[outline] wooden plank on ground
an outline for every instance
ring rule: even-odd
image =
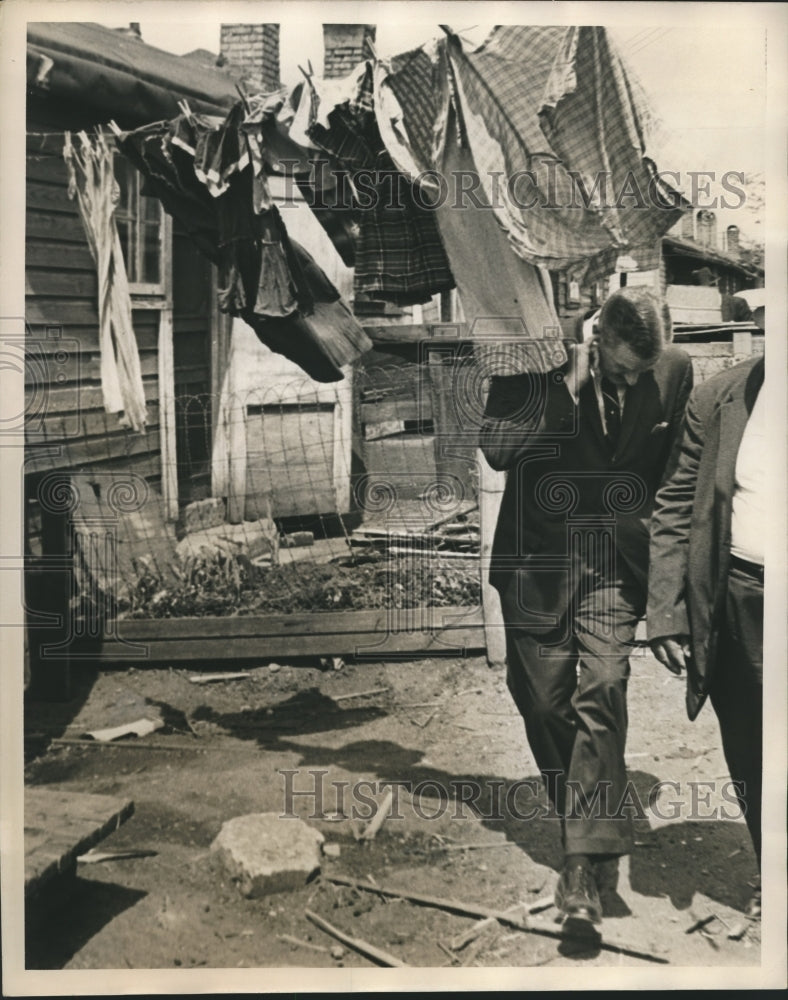
[[[382,609],[371,611],[320,612],[306,614],[149,620],[121,620],[110,624],[102,649],[102,660],[119,662],[142,659],[157,662],[163,660],[218,661],[224,659],[294,657],[328,655],[382,655],[425,652],[459,655],[484,648],[484,631],[481,610],[477,607],[447,607],[442,608]],[[130,654],[128,643],[142,644],[145,648],[144,656]]]
[[[133,801],[122,798],[41,787],[27,787],[25,791],[24,831],[25,835],[25,896],[29,899],[60,872],[68,871],[76,862],[76,858],[114,831],[134,813]]]

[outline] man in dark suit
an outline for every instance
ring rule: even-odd
[[[651,560],[647,620],[648,635],[656,658],[676,674],[687,669],[687,708],[690,719],[695,719],[708,695],[719,720],[725,756],[749,830],[760,868],[761,838],[763,594],[766,494],[764,471],[766,446],[762,392],[764,362],[762,357],[732,367],[696,387],[690,398],[674,467],[657,493],[651,532]],[[747,906],[751,917],[760,915],[760,889]]]
[[[546,373],[492,377],[480,442],[490,466],[508,471],[492,552],[490,580],[500,593],[507,643],[507,683],[524,721],[529,743],[562,824],[565,864],[556,889],[556,903],[566,919],[588,926],[602,920],[597,881],[601,873],[617,869],[617,858],[632,849],[631,811],[624,808],[627,793],[624,754],[627,724],[626,683],[636,626],[645,609],[648,556],[648,525],[654,494],[664,472],[692,384],[692,365],[686,353],[670,345],[669,314],[654,294],[643,288],[621,289],[608,298],[600,313],[596,335],[582,343],[568,345],[569,361],[559,369]]]

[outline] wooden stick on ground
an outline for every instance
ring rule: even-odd
[[[433,719],[438,713],[438,708],[434,708],[430,714],[425,720],[424,722],[420,722],[413,720],[415,724],[421,728],[426,728]]]
[[[436,945],[451,959],[451,964],[456,966],[460,962],[459,958],[455,955],[452,952],[448,947],[440,941],[435,941]]]
[[[277,934],[277,939],[291,944],[323,953],[329,953],[329,949],[298,938],[288,934]]]
[[[488,907],[467,904],[460,901],[390,889],[378,886],[374,888],[362,882],[339,876],[326,877],[328,882],[401,898],[417,903],[442,909],[462,915],[481,918],[490,917],[505,925],[524,931],[560,940],[575,939],[589,943],[589,935],[573,934],[545,922],[530,920],[526,922],[516,917],[507,916],[507,912]],[[600,949],[626,955],[661,964],[668,964],[667,960],[655,954],[615,940],[600,938],[591,942]]]
[[[197,745],[193,742],[168,744],[143,741],[138,738],[133,739],[107,742],[79,739],[54,738],[49,741],[51,746],[73,746],[87,749],[116,750],[121,749],[126,750],[159,751],[187,751],[199,754],[209,752],[255,753],[259,755],[260,749],[256,746],[218,746],[202,744]]]
[[[391,967],[408,967],[402,961],[380,949],[360,939],[354,938],[346,934],[310,910],[305,910],[305,915],[326,933],[338,940],[349,947],[380,965]],[[370,885],[365,887],[369,889]]]
[[[461,950],[476,939],[488,926],[498,923],[493,917],[485,917],[477,922],[467,931],[451,940],[450,946],[453,951],[457,951]],[[515,917],[521,914],[525,915],[525,909],[524,904],[519,903],[509,908],[505,911],[507,915]]]
[[[453,850],[467,850],[507,848],[524,845],[529,841],[505,841],[497,843],[475,843],[449,844],[443,845],[440,849],[448,851]]]
[[[393,792],[391,788],[388,788],[375,814],[368,825],[358,838],[362,841],[375,839],[374,838],[386,819],[393,800]]]
[[[370,696],[386,692],[391,689],[387,687],[383,687],[364,691],[335,695],[331,695],[333,701],[339,701]]]
[[[236,672],[234,673],[218,673],[188,676],[189,682],[195,684],[204,684],[238,680],[250,678],[249,672]]]

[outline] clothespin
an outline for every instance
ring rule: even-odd
[[[314,72],[311,62],[308,58],[307,63],[307,64],[309,71],[310,76],[314,74]]]
[[[121,129],[119,128],[114,120],[110,120],[107,125],[112,132],[116,138],[121,137],[123,134]]]

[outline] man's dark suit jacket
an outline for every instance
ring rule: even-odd
[[[690,634],[692,654],[688,664],[687,708],[690,719],[695,719],[708,693],[712,677],[721,615],[724,611],[730,552],[731,514],[737,454],[744,430],[764,377],[764,359],[746,361],[709,379],[693,391],[687,408],[683,435],[677,445],[673,470],[657,493],[652,524],[647,625],[649,639],[682,634]]]
[[[582,579],[587,562],[580,544],[569,535],[600,524],[614,525],[616,550],[627,561],[645,592],[648,561],[648,522],[655,492],[668,462],[692,385],[692,365],[687,353],[674,346],[665,347],[655,367],[627,389],[618,448],[613,456],[606,443],[592,380],[582,388],[577,404],[564,383],[566,366],[545,374],[524,374],[492,377],[480,439],[482,451],[491,467],[508,472],[492,550],[490,582],[500,591],[508,623],[546,627],[557,624]]]

